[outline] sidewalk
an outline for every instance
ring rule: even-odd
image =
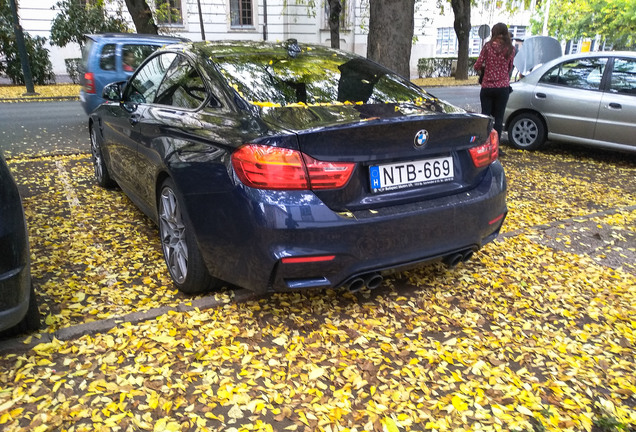
[[[35,86],[35,90],[36,94],[32,95],[27,95],[25,86],[5,85],[0,85],[0,103],[31,102],[54,101],[75,100],[79,100],[79,94],[80,86],[73,84],[55,84],[57,85]]]

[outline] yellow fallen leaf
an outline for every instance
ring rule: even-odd
[[[313,381],[323,376],[325,372],[325,369],[321,367],[320,367],[313,369],[309,375],[309,379],[312,381]]]
[[[399,432],[398,426],[397,426],[395,421],[392,418],[388,417],[384,417],[381,421],[383,428],[384,432]]]

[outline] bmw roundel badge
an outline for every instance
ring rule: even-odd
[[[427,130],[421,129],[423,130],[418,131],[415,137],[414,142],[415,148],[420,148],[426,145],[428,141],[429,138],[429,134]]]

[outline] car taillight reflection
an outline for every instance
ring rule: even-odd
[[[253,188],[283,190],[326,189],[334,189],[342,187],[348,182],[356,163],[340,163],[319,161],[296,150],[252,144],[248,144],[238,149],[232,156],[232,164],[237,175],[244,184]]]
[[[489,137],[485,143],[477,147],[470,148],[469,151],[474,164],[476,167],[481,168],[487,166],[496,160],[497,160],[499,152],[499,139],[498,134],[494,128],[491,132]]]

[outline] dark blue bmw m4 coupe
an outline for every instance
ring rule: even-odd
[[[378,286],[384,271],[441,259],[454,266],[497,236],[506,215],[506,179],[498,157],[499,140],[490,118],[449,105],[387,69],[360,56],[320,46],[303,45],[291,40],[282,43],[200,42],[167,46],[152,54],[125,83],[113,83],[104,89],[105,102],[90,115],[89,126],[96,179],[104,187],[118,185],[142,211],[157,223],[166,263],[176,286],[186,293],[202,292],[228,282],[260,293],[315,288]]]

